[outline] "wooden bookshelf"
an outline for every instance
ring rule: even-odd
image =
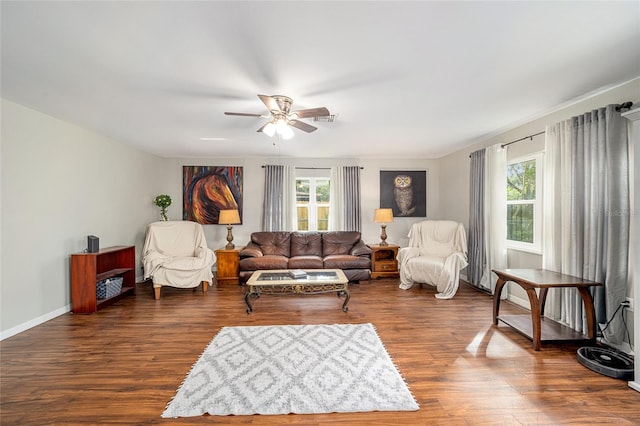
[[[71,296],[73,313],[93,313],[117,301],[126,296],[135,294],[135,246],[115,246],[102,249],[95,253],[79,253],[71,255]],[[96,299],[96,284],[100,281],[113,277],[123,277],[123,284],[120,293],[107,299]]]

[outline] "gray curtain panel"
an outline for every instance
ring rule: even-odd
[[[610,105],[550,126],[551,136],[547,142],[547,156],[551,155],[555,165],[570,164],[570,172],[564,180],[556,172],[556,178],[545,192],[545,197],[555,197],[558,214],[549,216],[549,231],[545,230],[545,240],[551,237],[554,245],[545,249],[543,262],[546,266],[553,265],[562,272],[602,283],[603,287],[597,288],[593,291],[597,323],[612,322],[603,333],[606,340],[618,344],[624,342],[625,334],[621,315],[613,316],[620,304],[625,299],[628,282],[628,269],[630,234],[630,201],[629,150],[626,122],[615,109],[616,105]],[[562,289],[549,294],[550,315],[579,331],[586,329],[581,298],[571,289]],[[552,170],[552,163],[545,162],[545,175]]]
[[[467,278],[472,285],[479,287],[484,271],[486,260],[484,218],[485,178],[485,148],[471,153],[470,158],[470,199],[468,245],[468,255]]]
[[[607,322],[625,298],[628,279],[628,268],[630,233],[630,216],[629,148],[627,137],[626,121],[615,109],[616,105],[610,105],[572,119],[574,135],[572,142],[575,167],[573,171],[574,187],[572,218],[576,227],[575,254],[577,264],[582,267],[582,276],[603,283],[604,287],[596,288],[594,298],[596,317],[601,324]],[[624,336],[624,329],[621,317],[617,316],[605,332],[605,338],[615,343],[622,343]]]
[[[262,225],[262,231],[285,231],[285,206],[283,197],[285,189],[285,170],[284,166],[278,165],[265,165],[265,178],[263,206]]]
[[[344,169],[344,225],[346,231],[356,231],[361,232],[361,202],[360,179],[360,166],[345,166]]]

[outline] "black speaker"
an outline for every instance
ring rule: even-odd
[[[87,252],[90,253],[97,253],[99,250],[99,238],[97,237],[92,235],[88,235],[87,240]]]

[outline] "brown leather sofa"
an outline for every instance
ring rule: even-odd
[[[370,279],[371,270],[371,249],[362,241],[360,232],[350,231],[334,231],[332,232],[255,232],[251,234],[251,240],[240,252],[240,279],[242,283],[246,282],[254,271],[258,270],[279,269],[342,269],[349,282],[357,282]]]

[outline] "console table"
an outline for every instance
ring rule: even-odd
[[[493,324],[497,325],[501,321],[515,329],[533,341],[533,347],[536,351],[540,350],[542,341],[594,340],[596,336],[596,322],[592,296],[589,287],[601,286],[601,284],[593,281],[586,280],[573,276],[542,269],[492,269],[498,277],[493,302]],[[570,328],[544,317],[544,309],[548,288],[566,288],[573,287],[577,289],[583,300],[588,331],[586,335],[577,332]],[[528,296],[531,310],[530,319],[528,315],[499,315],[499,311],[502,289],[508,281],[514,282],[525,290]],[[535,290],[539,288],[539,295]]]

